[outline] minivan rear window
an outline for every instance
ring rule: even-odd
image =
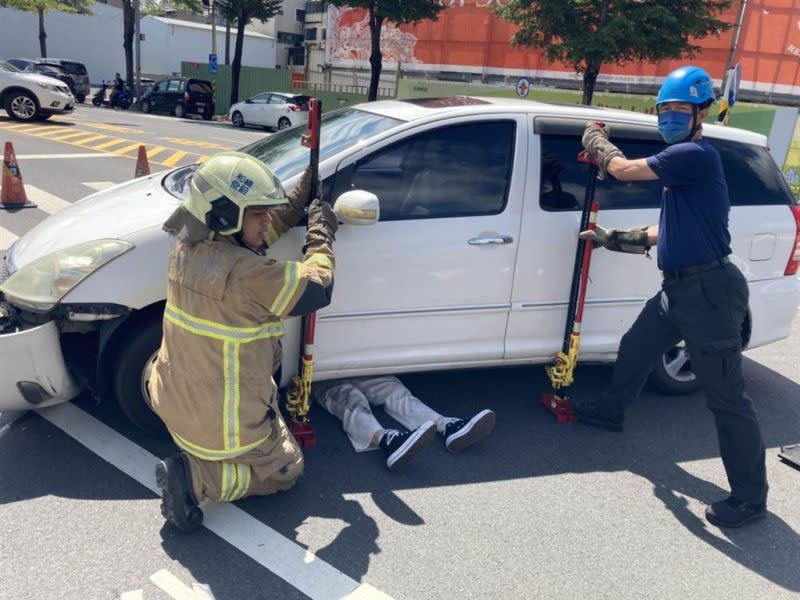
[[[728,184],[731,206],[760,205],[789,205],[797,202],[767,149],[763,147],[726,140],[706,138],[719,151]],[[577,154],[582,148],[579,138],[567,135],[542,135],[542,164],[540,184],[540,204],[543,209],[552,211],[569,210],[580,210],[583,204],[587,175],[587,166],[576,161]],[[659,208],[661,201],[663,184],[659,181],[638,181],[622,184],[611,178],[597,183],[595,197],[603,210],[618,209]],[[628,158],[637,158],[651,156],[662,150],[666,146],[661,142],[637,139],[620,139],[614,141]]]
[[[210,84],[206,82],[202,81],[194,80],[190,80],[188,84],[188,91],[194,93],[212,94],[212,89]]]
[[[60,61],[60,65],[71,75],[86,75],[87,71],[85,67],[82,63],[69,61]]]

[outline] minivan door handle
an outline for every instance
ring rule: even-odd
[[[472,238],[468,240],[468,244],[481,246],[482,245],[502,245],[509,244],[513,242],[513,238],[510,236],[490,236],[486,237],[478,237]]]

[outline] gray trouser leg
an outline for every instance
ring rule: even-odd
[[[455,419],[442,416],[433,410],[412,394],[395,376],[356,379],[353,383],[368,399],[371,404],[378,406],[383,406],[388,415],[410,430],[414,430],[428,421],[432,421],[436,424],[438,432],[443,432],[446,424]]]
[[[342,421],[343,427],[356,451],[361,452],[372,449],[371,443],[375,434],[383,429],[372,413],[366,396],[348,380],[324,382],[315,385],[315,395],[319,404]]]

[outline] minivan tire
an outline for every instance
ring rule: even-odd
[[[682,343],[663,354],[660,358],[654,370],[650,376],[650,383],[660,392],[670,395],[686,395],[696,392],[700,387],[696,376],[691,369],[691,362],[686,345]]]
[[[178,118],[183,118],[187,115],[186,114],[185,108],[182,103],[177,103],[173,110],[173,115]]]
[[[76,101],[81,104],[85,102],[86,98],[86,96],[82,94],[76,96]]]
[[[278,122],[278,130],[282,130],[292,126],[291,122],[288,118],[284,117],[281,117]]]
[[[151,104],[149,99],[146,99],[142,101],[141,106],[143,112],[148,114],[151,113],[152,109]]]
[[[166,428],[158,416],[153,412],[144,396],[146,392],[146,376],[152,361],[159,349],[162,337],[162,319],[152,318],[126,333],[126,342],[117,352],[112,368],[112,392],[122,412],[136,427],[149,434],[160,437],[166,436]]]
[[[231,119],[232,124],[234,127],[245,128],[245,123],[242,114],[238,111],[236,111],[232,114]]]
[[[23,91],[17,91],[9,94],[6,98],[5,108],[8,115],[12,120],[21,121],[32,121],[37,120],[40,114],[40,108],[37,99],[33,94]]]
[[[210,109],[208,109],[204,111],[202,116],[204,120],[208,120],[206,121],[212,120],[213,116],[213,111]]]

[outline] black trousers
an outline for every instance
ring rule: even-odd
[[[649,300],[630,330],[623,336],[610,387],[600,396],[596,409],[602,414],[613,419],[623,419],[625,407],[639,395],[649,375],[663,354],[682,340],[686,342],[693,370],[715,418],[721,456],[733,495],[742,501],[757,503],[765,501],[768,489],[765,466],[765,448],[758,420],[753,408],[751,399],[747,396],[742,372],[741,331],[749,301],[749,292],[745,278],[732,263],[715,269],[680,279],[664,279],[661,292]]]

